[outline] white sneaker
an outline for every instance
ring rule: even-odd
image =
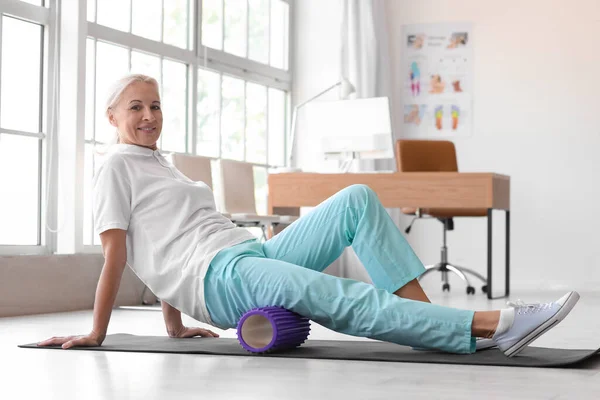
[[[573,291],[567,294],[555,302],[540,304],[526,304],[520,301],[508,304],[515,308],[515,316],[513,325],[508,331],[493,337],[493,341],[506,356],[512,357],[520,352],[529,344],[563,320],[569,313],[578,301],[580,297],[577,292]]]

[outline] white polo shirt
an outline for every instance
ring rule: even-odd
[[[95,232],[99,234],[110,229],[127,230],[127,263],[137,275],[158,297],[182,312],[200,321],[213,325],[207,310],[204,297],[204,278],[212,259],[220,250],[255,238],[248,230],[237,227],[228,219],[216,211],[213,193],[204,182],[193,182],[178,170],[157,151],[136,145],[118,144],[112,146],[105,160],[94,177],[93,190],[93,208]]]

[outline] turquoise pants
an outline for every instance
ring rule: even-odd
[[[471,336],[471,326],[474,313],[401,298],[392,293],[423,273],[425,269],[383,207],[375,193],[366,185],[352,185],[339,192],[315,208],[267,242],[250,241],[222,250],[212,261],[205,279],[205,301],[212,320],[219,328],[234,328],[243,314],[253,308],[267,306],[281,306],[294,311],[330,329],[347,334],[392,342],[403,345],[441,350],[456,353],[471,353],[475,351],[475,340]],[[347,246],[351,246],[366,269],[374,285],[350,279],[335,277],[321,272],[337,258]]]

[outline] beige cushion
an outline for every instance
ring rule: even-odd
[[[222,207],[224,211],[231,214],[231,220],[236,223],[248,223],[257,222],[264,225],[277,224],[287,224],[292,222],[297,218],[292,216],[266,215],[259,215],[256,211],[253,165],[249,163],[239,161],[222,159],[219,163],[220,171],[220,176]]]
[[[173,153],[171,157],[173,165],[186,176],[193,181],[200,181],[206,183],[212,190],[213,186],[212,177],[211,159],[206,157]]]
[[[223,211],[233,214],[256,214],[254,177],[252,164],[238,161],[221,159],[219,162],[220,168],[220,180],[222,193]]]

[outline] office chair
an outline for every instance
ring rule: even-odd
[[[487,280],[480,274],[468,268],[453,264],[448,261],[448,251],[446,241],[447,232],[454,229],[454,217],[480,217],[487,216],[487,209],[458,209],[436,208],[401,208],[402,212],[407,215],[414,215],[413,219],[405,231],[409,235],[413,223],[418,219],[427,218],[434,218],[440,221],[443,227],[443,239],[440,262],[426,266],[426,271],[419,279],[423,278],[433,271],[441,271],[443,283],[442,287],[443,291],[450,291],[450,286],[447,273],[452,272],[465,282],[467,294],[474,294],[475,290],[466,274],[470,274],[484,282],[481,289],[485,294],[487,290]],[[408,173],[413,172],[458,172],[456,153],[454,143],[450,141],[416,140],[397,140],[396,145],[396,157],[398,172]]]
[[[254,192],[255,186],[253,168],[253,164],[240,161],[222,159],[219,161],[220,171],[220,186],[221,192],[219,197],[222,201],[222,209],[229,214],[232,222],[241,227],[260,227],[262,231],[262,239],[267,241],[268,231],[273,227],[284,225],[288,225],[299,218],[295,216],[258,214],[257,212]]]

